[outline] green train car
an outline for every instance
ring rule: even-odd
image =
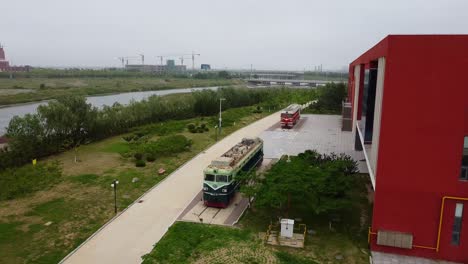
[[[212,161],[210,165],[204,170],[203,197],[205,206],[223,208],[227,207],[234,196],[239,187],[239,184],[236,180],[236,175],[242,171],[249,171],[263,162],[263,141],[259,138],[244,138],[241,142],[235,145],[220,157]]]

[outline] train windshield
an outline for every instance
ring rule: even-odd
[[[287,113],[282,113],[281,116],[283,118],[290,118],[294,115]]]
[[[215,181],[215,175],[210,174],[206,174],[205,177],[205,181]]]
[[[219,182],[228,182],[228,176],[224,175],[217,175],[216,177],[216,181]]]

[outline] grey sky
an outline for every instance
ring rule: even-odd
[[[201,54],[196,63],[208,63],[217,68],[250,68],[251,63],[258,69],[289,69],[294,70],[313,69],[314,65],[322,64],[325,69],[340,69],[388,34],[437,34],[468,33],[468,0],[394,0],[390,1],[364,0],[317,1],[313,0],[289,1],[263,0],[173,0],[167,1],[151,0],[41,0],[5,1],[0,1],[0,42],[4,44],[8,59],[14,64],[22,64],[54,66],[119,66],[118,56],[134,56],[142,52],[146,55],[145,63],[155,64],[157,55],[189,53],[193,50]]]

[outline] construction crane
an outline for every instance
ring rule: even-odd
[[[144,54],[139,54],[139,55],[141,58],[142,65],[144,65]]]
[[[193,50],[191,54],[184,54],[181,56],[187,55],[191,55],[192,63],[192,71],[194,71],[195,65],[195,56],[199,56],[202,54],[196,54]]]
[[[127,56],[125,57],[120,57],[116,58],[120,61],[121,61],[122,65],[122,67],[126,67],[124,66],[129,64],[128,63],[129,59],[136,59],[141,57],[135,56]],[[142,62],[144,61],[144,57],[142,57]]]
[[[157,56],[155,57],[160,58],[160,62],[162,66],[163,64],[163,60],[164,56]]]
[[[120,61],[121,61],[122,67],[123,69],[125,67],[125,63],[124,65],[125,61],[125,57],[120,57],[116,58]]]

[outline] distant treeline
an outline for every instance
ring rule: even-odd
[[[191,94],[165,97],[153,96],[145,100],[131,103],[127,105],[116,104],[99,109],[86,102],[85,96],[73,96],[61,97],[48,103],[48,105],[39,106],[37,114],[28,114],[23,117],[16,116],[11,120],[7,129],[7,136],[10,140],[8,148],[0,151],[0,170],[25,164],[36,158],[40,158],[111,136],[128,132],[131,128],[151,123],[169,120],[186,119],[198,116],[207,116],[216,114],[219,110],[219,98],[224,98],[223,109],[261,104],[264,108],[278,109],[290,103],[303,103],[315,99],[315,91],[308,89],[271,88],[249,89],[222,88],[216,91],[208,90],[198,91]]]
[[[155,77],[159,78],[163,77],[180,78],[191,78],[190,72],[182,73],[175,73],[165,72],[161,73],[151,72],[129,71],[119,68],[97,69],[86,69],[74,68],[62,69],[40,68],[35,68],[28,72],[15,72],[11,73],[7,72],[0,72],[0,78],[124,78],[126,77],[130,78]],[[199,72],[193,75],[193,78],[198,79],[226,79],[230,77],[226,71],[219,72]]]

